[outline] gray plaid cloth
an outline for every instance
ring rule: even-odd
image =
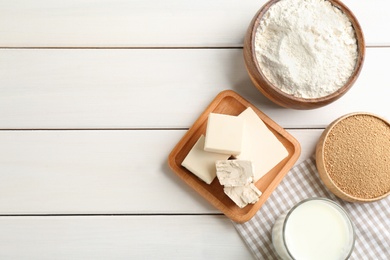
[[[390,196],[384,199],[375,202],[359,204],[360,203],[351,203],[341,200],[328,191],[319,177],[315,164],[315,159],[312,157],[291,169],[291,170],[282,181],[269,198],[252,219],[243,224],[233,223],[238,232],[252,252],[256,259],[278,259],[272,245],[271,232],[273,224],[278,216],[288,210],[301,200],[312,197],[326,197],[340,204],[349,214],[355,226],[356,236],[355,248],[350,258],[358,260],[367,259],[380,260],[378,259],[390,260]]]

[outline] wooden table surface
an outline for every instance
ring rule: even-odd
[[[252,259],[251,254],[228,219],[187,186],[167,166],[168,154],[199,115],[218,93],[230,88],[250,101],[298,139],[303,149],[298,163],[312,155],[317,141],[324,128],[333,120],[349,112],[363,111],[375,113],[390,120],[390,80],[389,73],[390,47],[390,2],[386,0],[366,1],[344,0],[345,4],[354,12],[361,24],[367,44],[366,59],[360,76],[351,90],[337,102],[319,109],[302,111],[281,108],[268,101],[251,83],[244,66],[242,48],[245,31],[252,17],[265,1],[219,0],[215,1],[151,0],[38,0],[34,1],[0,0],[0,259]]]

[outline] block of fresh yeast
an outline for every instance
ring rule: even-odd
[[[215,163],[218,160],[226,160],[231,156],[226,154],[221,154],[210,152],[204,150],[205,139],[204,135],[201,135],[197,142],[192,148],[181,164],[184,167],[194,174],[199,178],[208,184],[212,182],[216,176],[216,172]]]
[[[249,204],[253,204],[257,202],[262,193],[253,183],[253,166],[251,161],[241,160],[219,160],[221,161],[216,161],[217,177],[219,180],[220,184],[224,186],[224,192],[230,199],[234,201],[236,205],[242,208]]]
[[[241,153],[235,157],[238,159],[251,161],[254,165],[254,181],[257,181],[273,168],[281,161],[288,156],[288,152],[284,146],[268,128],[253,110],[253,109],[249,107],[238,116],[238,117],[245,120],[245,127],[243,137],[243,144]]]
[[[216,167],[216,171],[217,177],[221,185],[223,185],[226,187],[243,186],[253,182],[253,167],[251,161],[239,160],[220,160],[215,163]]]
[[[244,118],[240,117],[222,114],[210,113],[208,119],[206,133],[205,145],[204,150],[211,152],[221,153],[226,154],[233,155],[239,155],[242,149],[243,135],[245,120]]]
[[[262,194],[262,192],[252,183],[242,186],[224,187],[224,191],[226,195],[228,195],[229,198],[234,201],[236,205],[242,208],[249,204],[253,204],[257,202]]]

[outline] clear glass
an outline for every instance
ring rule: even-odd
[[[355,233],[352,221],[344,209],[338,204],[333,201],[326,198],[310,198],[300,202],[288,211],[283,214],[276,220],[272,230],[272,242],[276,252],[284,260],[317,259],[315,260],[326,259],[338,259],[343,260],[349,258],[353,250],[355,241]]]

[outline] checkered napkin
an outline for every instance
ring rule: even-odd
[[[272,246],[271,232],[273,224],[278,216],[287,211],[301,200],[312,197],[326,197],[340,204],[349,214],[355,226],[356,236],[355,247],[350,259],[359,259],[390,260],[390,197],[374,202],[361,204],[355,203],[349,203],[338,198],[328,191],[319,177],[315,164],[315,159],[312,157],[296,166],[290,171],[257,213],[250,221],[242,224],[234,223],[235,227],[254,255],[256,259],[277,259],[277,255]]]

